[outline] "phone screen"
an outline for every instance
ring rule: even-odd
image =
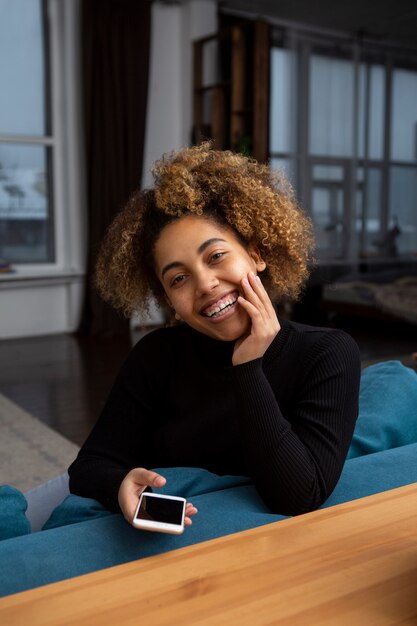
[[[183,501],[161,498],[157,498],[143,494],[140,507],[139,508],[136,515],[136,519],[148,520],[152,521],[178,525],[182,524],[183,507],[184,505]]]

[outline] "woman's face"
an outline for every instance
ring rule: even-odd
[[[166,226],[162,231],[155,245],[154,254],[157,275],[163,286],[169,302],[179,317],[196,330],[213,338],[225,341],[234,341],[250,331],[250,318],[237,301],[238,295],[243,295],[241,281],[251,272],[256,273],[264,269],[265,265],[255,247],[250,245],[246,249],[241,243],[232,228],[222,226],[207,218],[195,216],[186,216]]]

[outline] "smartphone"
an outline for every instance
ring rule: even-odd
[[[175,534],[181,534],[184,530],[184,523],[186,504],[186,500],[182,497],[162,495],[150,492],[143,492],[140,497],[133,519],[133,526],[140,529]]]

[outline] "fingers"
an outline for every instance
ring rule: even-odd
[[[138,498],[143,491],[148,487],[162,488],[166,483],[166,479],[155,472],[141,468],[135,468],[126,475],[119,488],[118,499],[119,505],[126,520],[131,522],[137,505]]]
[[[247,295],[249,300],[254,304],[260,303],[270,312],[274,309],[268,293],[262,283],[260,277],[252,272],[250,272],[246,278],[242,282],[244,287],[245,295]]]
[[[186,509],[184,523],[185,526],[190,526],[192,523],[192,519],[190,518],[196,514],[197,514],[198,510],[195,506],[188,502],[186,506]]]
[[[128,473],[120,485],[118,498],[120,507],[126,520],[131,524],[138,502],[138,498],[147,487],[162,488],[166,483],[166,478],[155,472],[141,468],[135,468]],[[186,505],[184,525],[188,526],[192,524],[192,516],[198,513],[198,509],[191,503],[187,501]]]
[[[264,289],[259,277],[250,272],[247,277],[243,278],[242,285],[245,296],[246,301],[247,301],[257,308],[266,304],[265,300],[265,296],[268,297]]]
[[[259,277],[250,271],[247,277],[243,278],[241,282],[245,297],[239,296],[238,301],[240,305],[246,311],[250,318],[251,324],[250,332],[236,341],[232,359],[233,365],[238,365],[263,356],[268,347],[281,328],[274,308],[268,294],[263,285]]]
[[[144,468],[134,468],[129,474],[132,480],[138,484],[139,486],[161,488],[166,484],[166,479],[162,476],[154,471],[148,470]]]
[[[196,514],[198,511],[198,510],[192,503],[188,502],[186,504],[186,515],[188,515],[188,516]]]
[[[264,324],[271,321],[275,324],[277,323],[277,319],[275,311],[269,296],[262,283],[260,277],[251,272],[242,281],[242,286],[244,291],[245,297],[239,297],[239,302],[248,313],[252,319],[254,321],[258,319],[264,323]]]

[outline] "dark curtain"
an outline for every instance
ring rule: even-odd
[[[85,298],[79,334],[100,334],[111,335],[129,332],[129,323],[101,299],[91,284],[97,252],[104,233],[116,214],[125,203],[133,190],[139,187],[142,169],[146,112],[150,39],[150,20],[151,2],[144,0],[82,0],[81,18],[84,124],[85,134],[88,225],[88,260]]]

